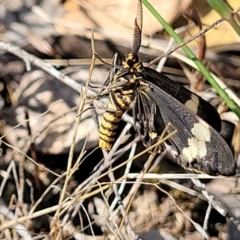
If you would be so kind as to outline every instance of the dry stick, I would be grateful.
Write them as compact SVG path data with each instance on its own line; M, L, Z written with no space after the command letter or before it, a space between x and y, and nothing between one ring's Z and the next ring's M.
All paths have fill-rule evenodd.
M108 159L112 159L112 155L113 155L117 148L121 143L120 138L122 141L122 134L123 136L126 134L121 133L118 139L115 143L108 156L107 153L104 149L103 151L105 162L106 163L110 160ZM121 200L121 199L120 195L118 191L117 184L114 184L115 181L116 183L115 178L113 172L114 171L107 171L109 172L108 175L110 179L111 183L112 181L112 186L115 196L116 199ZM132 237L135 238L135 234L133 234L134 232L131 226L130 222L128 218L125 218L126 225L129 226L127 229L130 234L131 232ZM127 215L126 214L124 206L121 203L120 207L121 213L123 217ZM126 127L127 129L131 127L131 124L128 123Z
M167 51L169 52L164 53L160 56L156 58L148 64L151 65L153 64L162 58L167 56L171 54L183 46L184 46L207 32L211 29L215 27L226 19L222 18L216 21L211 25L200 31L195 35L191 37L187 40L183 42L176 47L171 50ZM239 11L240 11L240 8L238 8L232 12L235 14Z
M20 48L11 44L0 41L0 49L5 50L17 56L23 60L26 64L27 71L30 71L31 66L30 65L32 64L40 68L64 83L70 87L74 90L78 92L83 88L84 90L84 87L80 84L75 81L71 78L65 75L59 71L55 69L52 65L40 59ZM96 94L95 92L89 89L88 90L88 96L95 96Z
M24 201L23 201L25 180L24 175L24 157L21 157L19 164L18 175L19 173L19 189L17 190L18 194L18 204L22 206L23 206Z
M17 223L25 222L25 221L39 217L44 215L49 214L56 211L59 207L60 206L56 205L51 207L50 207L33 213L26 216L21 217L15 220L8 221L3 224L0 225L0 231L1 231L14 225ZM101 186L101 190L95 191L89 194L78 198L79 200L86 199L94 195L95 195L101 191L108 189L111 185L111 183L109 183L102 187ZM76 200L71 198L71 200L67 202L63 202L62 207L63 208L69 208L69 206L73 205ZM121 181L125 178L123 177L122 177L117 180L116 179L116 183L121 183ZM104 182L103 184L105 184ZM117 167L116 168L117 170Z
M149 63L150 65L154 63L166 55L168 55L175 51L184 45L185 45L194 40L200 36L213 28L223 21L226 20L222 18L217 20L213 23L213 24L200 31L200 32L193 36L188 39L174 49L167 53L162 55L158 58ZM35 5L32 9L34 13L35 13L45 21L49 23L55 24L58 19L54 19L47 15L46 14L42 9L36 6ZM103 29L97 29L97 32L100 32L106 39L106 37L111 39L115 38L119 39L119 38L123 39L124 36L118 33L114 33L114 31L108 32L110 31L106 31ZM83 29L87 29L85 27L81 27L79 24L77 25L74 22L68 21L61 21L60 23L62 24L67 23L66 26L68 26L72 28L73 25L76 25L75 27L79 30ZM149 39L148 37L144 37L142 38L143 46L145 41L148 44L144 44L146 45L151 48L152 47L153 47L151 43L149 43ZM240 8L238 8L234 10L233 9L232 13L235 14L239 12ZM126 43L127 39L125 37L124 40ZM124 45L127 46L128 44ZM121 44L122 46L122 41Z
M72 175L74 171L78 168L80 160L82 159L83 154L87 141L88 140L86 140L82 149L82 151L77 160L75 164L72 169L73 170L72 173ZM87 84L86 89L88 89L90 78L91 80L91 73L92 75L93 68L95 61L95 57L93 53L92 64L90 68L89 75L89 76ZM65 207L68 208L68 209L62 210L60 214L61 215L67 210L68 210L68 214L64 216L63 223L66 223L68 220L70 216L70 213L72 208L69 210L69 207ZM79 111L78 117L80 116L83 111L83 107L85 106L86 94L87 96L87 90L84 92L82 106ZM80 205L78 204L77 210L78 209Z
M59 219L61 214L60 213L62 209L62 206L64 202L65 195L67 190L68 184L74 172L71 167L72 167L73 154L74 154L75 141L78 127L80 122L80 117L79 117L76 119L74 135L70 149L68 160L67 170L66 173L66 177L63 188L61 192L61 193L58 205L59 206L54 216L53 221L51 224L53 227L53 225L57 226L57 221L61 221ZM52 230L50 233L51 236L54 236L54 228L52 228ZM79 110L78 112L79 114L80 109L84 107L84 104L80 104ZM58 233L58 237L60 237L60 230ZM84 103L84 100L83 101ZM83 152L83 149L82 150Z
M96 181L97 181L100 173L107 168L119 158L113 158L112 160L106 163L104 163L97 172L94 173L78 187L75 191L75 196L77 193L77 199L82 202L83 200L93 196L97 194L102 191L110 188L111 184L107 184L102 187L101 186L101 190L99 189L89 192L91 189L92 188L97 186L92 184ZM121 183L124 178L122 177L115 182L117 183ZM80 192L79 192L82 187L87 185L87 189L85 191L84 189ZM71 217L75 217L77 212L76 213L76 208L74 213L72 213ZM69 208L68 207L68 212L70 212L73 210ZM94 178L94 182L89 184L90 181L93 180ZM124 134L124 129L123 132ZM130 143L129 146L131 145ZM72 196L74 195L73 193ZM103 184L105 184L104 182ZM82 196L79 196L80 195Z
M87 187L87 184L94 180L95 181L102 177L100 176L99 178L99 174L109 167L114 161L113 162L111 158L112 156L108 155L107 157L107 161L101 166L99 170L94 173L87 179L82 183L81 183L75 191L76 195L77 193L78 195L87 190L89 190L89 184ZM128 131L130 126L127 124L122 132L120 136L123 134L126 134ZM124 165L123 163L122 167ZM106 175L105 173L104 177Z
M173 181L169 180L166 178L167 179L162 179L160 180L161 184L164 184L181 191L201 199L205 201L206 199L202 194L195 190L192 190L191 188L184 186L183 185Z
M11 211L9 210L7 206L1 198L0 201L0 215L4 216L9 219L11 219L15 221L17 216ZM22 238L22 239L27 240L32 240L31 235L28 231L28 229L22 224L16 223L15 228L17 232Z
M64 172L64 173L53 181L43 193L41 196L32 207L30 211L29 210L29 215L32 215L34 211L35 211L37 207L41 202L44 198L50 191L53 187L53 185L57 184L64 176L65 178L66 172Z
M42 200L45 195L49 192L52 187L53 186L49 186L49 187L43 194L36 203L30 211L29 214L31 215L37 206ZM22 155L30 160L35 164L38 166L39 164L34 161L33 159L26 155L27 154L18 149L8 144L6 144L3 140L3 143L7 146L8 146L14 150L16 150L22 154ZM46 168L44 168L47 171L58 177L54 182L56 182L60 180L60 178L66 175L64 174L60 176L54 172ZM51 105L47 111L39 115L41 116L45 114L50 110L52 106L61 101L57 101ZM3 190L5 181L3 179L0 189L0 197ZM21 125L23 123L21 123L11 129L10 131ZM29 122L31 120L36 118L31 118L27 120L25 120L25 122ZM60 117L56 117L58 118L52 120L51 122L57 121L56 120ZM7 132L4 136L8 134L10 132ZM43 168L44 167L42 165L41 168ZM6 180L7 180L7 178L3 178ZM18 195L20 196L19 192ZM9 172L9 167L8 170ZM16 188L19 189L21 188ZM11 167L11 164L10 165Z
M17 223L27 222L25 221L36 218L53 212L57 210L59 206L57 205L55 205L55 206L47 208L44 209L34 213L31 215L24 216L19 218L15 220L8 221L0 225L0 231L1 231L14 225ZM64 203L63 206L64 207L70 203Z
M3 177L0 187L0 197L2 196L3 190L7 181L8 181L9 178L10 180L10 172L14 170L12 169L15 168L15 162L12 160L8 166L6 173L3 175Z
M1 142L5 145L10 147L8 148L12 148L12 150L17 150L21 155L19 163L18 173L17 175L17 171L15 168L15 164L13 165L13 169L12 169L14 176L16 187L18 199L18 206L21 206L23 214L27 214L26 208L25 210L24 208L24 200L23 202L24 194L24 172L24 160L27 155L26 153L29 148L30 144L27 140L25 143L23 151L18 149L22 147L20 147L18 148L11 145L9 145L2 140ZM13 159L12 161L14 162Z
M105 190L110 188L112 184L113 183L108 183L108 184L102 187L103 184L105 184L105 183L101 184L99 183L95 186L98 186L98 189L90 193L86 194L83 195L80 200L82 201L82 200L87 198L92 197L97 194ZM66 225L68 220L70 216L70 212L73 211L73 206L76 205L75 199L68 201L68 204L65 205L64 209L69 211L68 212L66 216L64 218L62 222L62 225ZM75 209L71 216L73 218L75 215L76 217L76 210L78 213L79 205L81 205L83 207L80 202L77 203L77 208L75 208ZM119 184L122 180L122 178L121 178L116 181L116 184ZM70 199L70 198L71 197L67 198ZM90 223L90 220L89 221Z
M76 173L76 171L78 168L80 164L81 159L82 159L86 152L85 150L86 148L87 142L87 138L86 138L84 143L82 147L81 153L80 153L78 158L77 159L77 160L71 170L71 177L75 171ZM60 214L60 216L67 211L67 212L64 217L62 221L63 226L66 222L67 224L68 218L69 220L71 209L70 211L68 207L65 208L67 209L63 209ZM67 199L65 201L67 202L69 198L65 198ZM80 205L79 202L77 207L81 206Z
M54 215L55 221L53 219L53 225L58 225L56 224L57 218L59 222L59 215L62 208L63 201L65 197L65 192L66 194L68 184L72 175L71 169L74 152L76 137L78 129L81 119L81 112L82 112L84 108L87 95L88 87L88 85L90 81L93 70L95 57L93 53L92 62L90 69L88 79L86 83L86 87L85 90L82 95L82 98L80 98L80 104L77 116L78 116L76 120L74 134L72 142L70 149L69 155L67 168L67 172L66 179L64 183L63 189L60 196L59 203L59 207ZM50 235L54 233L54 227L50 233ZM58 234L59 238L60 236L60 231Z
M172 201L173 203L180 212L193 224L197 231L199 231L202 235L203 236L207 239L209 239L209 238L206 232L199 224L195 222L180 208L177 204L173 197L166 191L162 189L156 184L150 184L154 186L162 192L166 194Z
M178 175L180 176L174 176L177 174L164 174L159 177L159 174L147 174L143 179L153 179L151 178L157 179L167 178L180 179L186 179L193 178L193 175L194 175L197 179L199 174L187 174L186 176ZM79 198L78 198L79 200L86 199L95 195L104 190L108 189L111 185L111 183L98 183L98 186L101 185L101 190L99 189L94 191ZM129 174L128 176L124 176L115 181L116 184L120 183L125 179L130 177L131 178L137 178L141 177L140 174ZM64 204L65 207L69 207L70 204L71 206L73 201L72 200L69 202ZM209 176L201 174L199 176L205 179L210 177ZM176 186L174 185L169 184L166 179L166 183L165 183L164 179L162 179L163 183L170 185L176 188ZM33 214L33 218L35 218L35 216L30 210L30 216ZM180 189L183 191L188 192L186 189ZM193 191L191 194L196 195ZM198 197L202 198L201 195ZM224 215L221 211L220 213ZM32 217L28 218L31 219L31 218ZM152 175L152 177L150 176ZM212 176L211 178L213 178Z
M40 167L41 167L45 170L51 173L55 176L59 177L60 176L56 173L45 167L44 167L41 165L37 163L30 157L28 155L17 148L13 146L2 140L1 141L2 143L8 147L22 154L23 155L29 160Z
M99 189L98 189L86 194L86 190L88 193L89 191L91 188L91 187L95 187L96 185L91 185L93 186L87 185L86 184L92 179L94 179L95 182L104 176L106 176L110 170L99 176L99 172L102 172L102 170L106 169L109 165L113 163L113 161L109 161L109 163L107 163L107 166L103 166L103 168L98 171L96 175L96 173L92 174L90 178L82 185L76 190L75 191L77 201L81 201L88 198L93 196L104 190L108 189L111 185L110 183L106 184L107 183L103 183L104 186ZM127 160L121 164L112 169L111 170L112 171L114 171L128 163L130 161L132 161L136 159L143 154L149 151L149 149L153 148L155 145L152 146L152 147L145 150L138 154L132 158ZM171 133L163 139L161 140L163 141L167 140L170 137L175 133ZM125 176L124 176L120 178L114 183L118 183L122 182L123 179L125 179ZM86 186L80 192L80 190L85 184ZM98 187L99 185L99 184L97 185ZM74 195L73 193L72 196ZM83 194L84 192L84 196Z
M167 58L169 54L167 54L171 49L172 51L172 48L175 42L173 38L171 37L165 50L163 54L162 56L161 54L161 59L158 64L156 70L158 72L162 72L162 70L167 60ZM176 29L175 28L176 33L181 34L185 32L194 26L196 25L193 24L188 24L190 25L180 27ZM166 56L163 55L166 54Z
M8 133L24 124L26 122L30 122L28 121L34 120L42 116L43 116L49 112L50 112L51 108L55 106L54 105L58 104L58 103L63 101L64 100L60 100L53 102L48 108L45 112L44 112L35 117L32 117L23 121L24 122L21 122L13 127L7 132L3 135L1 135L0 139L2 142L3 137L4 139Z
M161 134L158 141L154 145L147 149L146 150L150 151L151 149L155 149L154 150L163 142L164 136L165 134L166 136L167 130L171 127L173 127L174 131L170 134L174 134L178 131L169 123L168 123L165 128ZM142 183L138 183L135 187L134 185L128 196L130 196L130 199L129 199L127 208L126 213L128 213L130 209L131 205L135 195L141 184ZM143 170L140 175L138 179L135 181L141 182L145 173L146 173L150 166L155 154L151 154L150 158L149 159L146 163ZM122 220L119 226L120 230L125 220L126 215L124 215Z
M207 234L203 228L197 223L192 220L177 204L174 199L169 192L166 191L162 189L157 185L160 183L153 183L141 182L137 182L140 184L145 185L149 185L154 186L169 197L172 201L174 205L188 220L193 224L197 231L198 230L205 238L209 239ZM135 182L128 181L129 184L136 184L136 180Z
M86 89L83 96L82 106L81 110L77 116L80 117L80 116L83 111L83 109L85 105L87 93L87 90L90 85L90 81L93 70L95 63L96 58L94 46L94 37L92 32L92 51L93 53L92 58L92 62L90 68L88 80L86 84ZM70 217L70 213L73 211L73 207L71 207L67 209L67 213L64 218L63 221L63 223L66 223ZM81 158L79 157L75 165L76 169L78 168L78 164ZM79 203L78 206L74 210L79 209L80 205ZM88 192L92 189L89 187L86 192ZM64 210L62 210L61 214L66 211ZM85 149L85 144L82 149L82 150ZM74 213L72 213L71 215L72 217ZM75 211L74 211L75 213L77 212ZM85 192L84 195L86 194ZM85 143L86 145L86 142ZM75 191L76 193L76 190Z
M73 203L76 205L71 204L71 206L66 208L65 210L67 211L62 221L62 224L66 224L70 217L73 219L79 212L80 206L81 206L81 202L76 202L78 203ZM72 169L74 173L76 171L73 169L78 169L81 163L80 162L82 159L82 162L96 150L92 150L88 155L84 155L84 157L80 154L75 164ZM66 201L70 199L71 200L74 199L75 192L73 193L72 193L70 197L66 199ZM85 149L87 142L87 138L86 141L85 141L82 149ZM87 193L92 189L90 187ZM84 196L86 195L84 192ZM71 198L72 196L72 199Z
M18 196L18 203L20 207L20 204L23 209L24 204L22 203L24 203L23 199L24 193L25 187L24 189L25 182L24 167L24 163L25 159L24 156L21 156L21 158L19 162L19 170L18 168L19 174L19 188L17 188ZM30 129L29 122L29 118L28 114L24 116L27 124L27 129L31 131ZM30 141L30 144L26 144L25 147L25 153L30 149L31 143ZM25 212L24 215L28 213L26 212ZM38 166L35 167L38 168ZM29 133L28 136L29 138Z
M120 168L126 164L130 161L136 160L138 158L145 153L149 152L151 150L160 144L173 136L176 132L177 131L174 131L170 133L165 137L160 140L156 143L150 147L144 150L136 155L131 159L126 160L117 166L111 169L111 171L114 171ZM99 176L97 180L98 180L103 177L107 175L109 173L107 172L103 173L103 174ZM90 186L87 186L81 190L84 191L85 189L86 188ZM173 127L171 124L167 124L170 126L171 125Z
M137 237L137 236L134 231L131 224L127 214L124 206L120 197L116 196L111 205L111 208L109 209L113 210L114 209L116 204L117 204L117 201L121 200L120 210L121 208L123 218L125 218L125 220L126 228L130 236L131 235L135 240ZM118 194L121 194L123 191L125 187L127 178L126 178L122 180L120 186L118 190ZM129 155L129 159L132 159L133 155L134 156L136 149L137 143L134 143L132 146L131 151ZM124 174L124 176L127 176L128 172L129 173L131 165L132 165L132 161L129 161L126 166ZM120 232L120 228L118 228L119 233Z
M2 231L7 228L9 228L14 225L18 223L26 222L27 221L31 219L32 219L45 215L50 214L52 212L56 211L58 207L58 205L55 205L55 206L47 208L44 209L34 213L30 215L24 216L14 220L8 221L0 225L0 231ZM68 202L63 204L63 207L69 206L69 204Z
M104 218L103 223L102 225L101 224L101 223L98 225L102 226L104 226L105 228L105 224L106 224L108 228L114 236L120 235L118 231L117 223L116 223L114 218L112 216L112 212L107 200L107 194L102 191L101 190L101 194L108 210L107 212L105 211L101 213L97 209L101 207L100 204L102 204L103 206L102 200L95 198L97 199L93 199L95 207L96 206L100 206L96 208L97 212L100 217L100 218ZM99 189L101 189L101 185L98 181L97 183L99 183ZM103 230L103 235L107 235L106 234ZM115 181L114 183L110 182L112 183L110 184L115 184ZM112 222L113 227L111 225ZM115 228L114 230L113 228L114 226ZM110 190L110 189L111 188L107 189ZM107 222L106 220L107 218Z
M206 232L208 228L208 223L211 211L213 207L212 206L211 202L210 201L205 215L203 226L203 228ZM212 199L213 201L213 196Z
M6 141L1 140L1 142L10 148L11 148L16 151L20 153L23 157L25 157L32 162L37 166L40 167L39 163L36 162L24 152L21 150L5 142ZM24 123L19 123L19 124L12 128L0 138L0 139L6 136L9 132L18 127L22 125ZM41 166L41 168L42 168L56 176L59 177L59 175L45 167ZM48 110L38 116L41 116L45 114L49 111L50 111L51 107L55 104L61 101L58 101L54 103L48 108ZM20 187L17 187L18 191L18 192L19 199L23 198L20 196L22 195L20 191L20 194L19 191ZM4 180L1 185L0 190L0 197L3 189L3 186ZM35 119L36 118L31 118L26 120L23 122L28 122L33 119ZM28 149L30 145L26 144L26 149Z
M221 18L208 27L202 30L197 34L182 43L172 50L168 52L163 54L149 63L148 65L150 65L154 63L163 57L170 54L175 57L186 63L192 67L197 69L195 65L193 64L191 60L190 60L184 55L182 55L176 52L176 51L178 48L183 46L205 33L220 23L226 19ZM217 76L212 73L211 74L215 80L228 95L239 107L240 105L240 101L239 99L233 91L227 88L227 87ZM240 7L233 11L233 14L235 14L240 11ZM158 49L160 48L156 47L154 47ZM149 45L151 48L152 43L151 45Z
M19 149L15 147L10 144L9 144L3 140L2 139L7 136L10 132L22 125L26 122L30 122L30 121L38 118L39 117L44 115L48 113L54 105L60 102L62 102L62 100L59 100L51 104L47 110L41 114L38 115L40 116L30 118L21 122L15 126L10 129L10 130L0 137L1 143L2 143L12 149L18 152L24 156L26 158L32 162L37 166L42 168L55 176L59 177L60 176L56 173L52 171L46 167L42 166L33 159L26 154L26 153ZM27 144L26 145L25 147L28 149L31 143ZM51 123L57 119L59 119L57 118L55 119L54 119L49 123ZM42 134L45 129L41 132Z
M122 217L125 219L125 222L128 227L127 228L128 233L132 235L131 236L135 239L136 239L136 234L134 232L128 217L126 213L126 212L125 208L123 204L120 204L120 209ZM118 190L117 184L113 183L115 182L115 178L113 172L114 171L109 171L109 174L108 175L112 184L113 192L114 190L115 198L117 198L120 202L121 200L121 198L119 193ZM103 151L106 156L106 151Z
M227 214L226 208L225 210L220 202L214 200L214 196L209 193L208 192L206 189L206 185L199 180L197 179L191 179L191 180L195 185L196 186L198 187L206 199L208 200L212 207L214 207L222 216L226 216Z
M89 227L90 227L92 235L94 236L92 237L95 237L93 228L92 227L91 221L88 213L84 206L82 206L83 211L84 211L86 216L89 223Z
M187 173L183 174L184 173L177 174L179 173L165 173L161 174L153 173L146 173L144 177L144 179L155 179L159 180L164 179L190 179L194 178L201 179L213 179L220 178L224 178L226 177L218 176L210 176L206 174ZM128 178L133 179L139 177L139 173L130 173L129 175L128 173ZM228 177L228 179L235 179L235 177Z
M137 143L134 143L129 154L129 157L131 160L134 155L136 151L136 149ZM119 188L118 191L119 194L122 194L126 185L126 181L127 179L128 178L124 179ZM131 166L132 166L132 161L131 161L129 162L128 162L125 169L124 174L126 177L129 174ZM111 204L111 210L113 211L115 208L118 201L121 200L116 197L115 198Z

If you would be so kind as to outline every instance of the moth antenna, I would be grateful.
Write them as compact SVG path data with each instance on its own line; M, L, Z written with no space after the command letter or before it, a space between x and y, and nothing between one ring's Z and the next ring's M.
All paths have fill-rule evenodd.
M142 13L142 1L140 0L138 1L137 14L137 15L134 22L134 31L133 35L132 50L132 54L133 52L136 56L138 53L139 49L141 45L142 31Z

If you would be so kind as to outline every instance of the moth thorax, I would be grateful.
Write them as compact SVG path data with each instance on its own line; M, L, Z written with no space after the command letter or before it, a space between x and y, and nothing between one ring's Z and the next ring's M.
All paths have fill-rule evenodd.
M136 64L139 63L139 58L136 54L130 53L129 53L126 59L126 62L129 68L136 68Z

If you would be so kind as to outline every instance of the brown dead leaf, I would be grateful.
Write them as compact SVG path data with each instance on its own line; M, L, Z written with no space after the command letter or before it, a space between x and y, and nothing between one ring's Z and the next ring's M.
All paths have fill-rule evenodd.
M65 11L60 18L64 21L72 21L76 23L89 29L97 29L95 28L111 31L122 34L125 34L131 38L132 34L132 29L135 16L136 18L137 1L125 0L118 0L111 2L105 0L101 1L97 1L91 0L87 1L73 0L68 0L65 6ZM171 23L182 14L182 12L188 8L193 0L150 0L149 2L153 5L156 10L160 13L167 22ZM143 34L147 35L151 35L157 31L161 30L162 27L155 19L145 7L143 7ZM74 30L69 28L65 28L65 31L71 32ZM78 4L78 8L76 8L76 3ZM58 30L60 26L56 26Z
M227 21L224 21L216 28L206 33L207 45L207 47L211 47L224 45L236 43L239 43L240 38L239 37ZM202 17L201 19L203 24L207 25L211 25L212 24L216 21L221 18L218 13L214 10L210 9L208 4L204 1L200 1L194 0L192 5L196 6L197 4L197 10ZM240 8L240 4L239 0L229 0L228 2L230 6L234 9ZM197 28L192 31L192 34L196 33L199 31Z
M236 156L240 153L240 122L238 122L235 127L232 141L232 145L234 149L234 152Z

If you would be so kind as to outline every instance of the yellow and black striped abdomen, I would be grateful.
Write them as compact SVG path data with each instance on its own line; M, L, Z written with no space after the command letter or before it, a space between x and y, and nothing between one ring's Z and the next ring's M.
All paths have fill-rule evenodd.
M109 150L111 149L114 142L115 142L115 138L118 126L120 121L123 114L128 108L133 100L135 95L133 89L128 89L130 90L123 91L123 90L116 92L112 92L111 95L111 100L108 104L107 108L108 108L103 115L103 118L100 126L99 133L99 145L102 149Z

